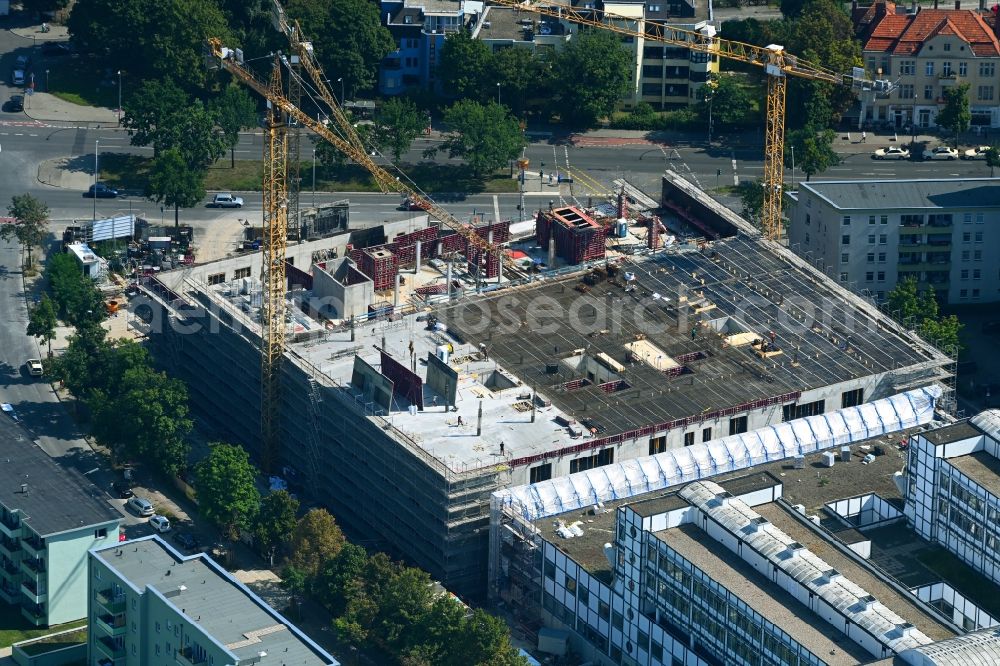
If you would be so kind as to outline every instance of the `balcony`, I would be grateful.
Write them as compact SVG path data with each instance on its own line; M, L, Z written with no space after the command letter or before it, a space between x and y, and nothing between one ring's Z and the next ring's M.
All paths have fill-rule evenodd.
M18 539L21 535L21 525L19 517L9 514L0 517L0 532L9 538Z
M123 639L115 639L108 637L102 636L97 638L94 642L98 650L113 660L124 659L126 652Z
M22 597L19 585L9 583L5 581L0 585L0 599L11 605L16 605L20 603Z
M2 553L8 557L13 558L19 557L23 551L21 546L19 540L4 537L0 539L0 553Z
M104 590L100 590L95 594L95 598L98 604L107 612L114 615L124 612L126 606L125 595L122 593L115 594L111 587Z
M35 605L29 604L21 607L21 612L23 617L36 626L39 626L48 624L47 609L42 605Z
M112 613L98 613L94 624L109 636L120 636L125 634L127 626L126 619L124 613L110 614Z
M34 556L44 555L46 551L46 546L44 540L34 535L27 538L22 539L21 543L25 551Z
M904 235L922 234L926 232L925 226L920 225L911 225L903 225L899 227L899 232L901 236Z
M46 564L45 560L33 558L25 558L20 562L22 571L26 574L33 577L44 575L46 571Z
M207 663L207 655L203 652L195 653L195 651L189 646L175 652L175 661L182 666L198 666Z
M44 603L47 599L47 593L42 586L37 583L33 580L26 580L21 583L21 591L23 595L27 596L29 600L36 604Z

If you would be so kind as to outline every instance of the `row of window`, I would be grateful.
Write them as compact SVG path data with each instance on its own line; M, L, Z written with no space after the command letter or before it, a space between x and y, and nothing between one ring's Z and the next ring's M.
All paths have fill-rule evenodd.
M959 61L957 70L953 69L952 61L942 61L940 71L942 76L949 76L957 71L958 76L967 77L968 66L966 61ZM979 77L993 77L996 71L995 62L981 62L978 67ZM911 76L916 74L916 62L912 60L904 60L899 63L901 76ZM936 61L931 60L924 63L924 76L934 76L936 69ZM889 75L888 64L883 61L883 75ZM876 69L874 60L870 59L868 64L873 73ZM950 50L950 44L945 44L945 51Z

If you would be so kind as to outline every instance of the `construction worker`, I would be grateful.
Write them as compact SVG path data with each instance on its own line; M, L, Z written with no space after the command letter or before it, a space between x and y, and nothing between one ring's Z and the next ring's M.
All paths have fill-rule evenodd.
M862 132L861 143L866 143L866 140L867 136L865 131Z

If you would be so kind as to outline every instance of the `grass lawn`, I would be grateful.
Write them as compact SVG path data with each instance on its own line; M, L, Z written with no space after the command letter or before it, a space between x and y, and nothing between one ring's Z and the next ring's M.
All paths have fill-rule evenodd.
M424 191L431 193L459 192L464 193L492 192L497 193L518 192L517 181L504 172L482 179L473 178L465 167L453 165L424 164L407 166L405 172ZM231 168L229 158L225 156L207 170L204 185L207 191L261 191L263 170L262 162L251 160L237 161L235 168ZM142 191L146 186L151 159L140 156L108 153L100 156L101 180L113 186ZM348 165L336 170L317 169L316 190L323 192L380 192L371 176L358 165ZM312 191L311 164L303 163L301 170L303 192Z
M987 579L960 560L956 556L940 547L932 547L920 551L917 555L917 559L925 566L933 571L960 593L968 598L994 617L1000 617L1000 598L988 591L993 588Z
M33 656L87 642L88 636L88 630L85 625L74 631L60 634L56 636L49 636L34 642L24 645L21 649L30 656Z
M50 64L48 78L49 92L60 99L79 105L117 108L118 98L117 78L112 86L100 86L104 72L91 59L72 57ZM36 88L42 91L44 71L36 72Z
M43 627L34 627L22 616L19 608L0 602L0 647L8 647L17 642L44 636L48 634L66 629L86 626L85 620L49 628Z

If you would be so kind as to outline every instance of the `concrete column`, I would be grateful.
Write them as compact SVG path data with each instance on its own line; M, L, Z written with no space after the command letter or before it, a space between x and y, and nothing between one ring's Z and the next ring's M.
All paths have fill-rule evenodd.
M447 299L450 303L452 292L452 259L450 256L447 261L446 281L447 295Z
M554 236L550 236L549 240L548 255L548 266L550 269L554 266L555 260L555 241Z
M482 400L479 401L478 410L477 424L476 435L481 437L482 423L482 411L483 413L482 404Z
M422 241L418 239L416 242L415 251L415 274L419 274L421 267L421 261Z
M394 300L393 302L394 308L397 308L399 304L400 286L401 275L397 272L395 276L394 296Z

